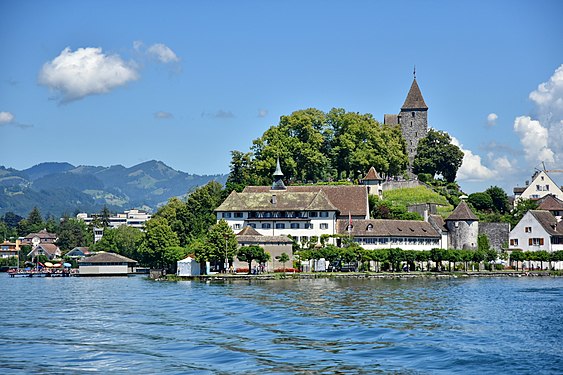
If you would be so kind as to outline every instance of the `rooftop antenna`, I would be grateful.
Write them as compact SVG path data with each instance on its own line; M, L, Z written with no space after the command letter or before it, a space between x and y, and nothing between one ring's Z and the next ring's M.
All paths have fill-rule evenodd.
M416 65L414 65L413 74L415 80L416 78Z

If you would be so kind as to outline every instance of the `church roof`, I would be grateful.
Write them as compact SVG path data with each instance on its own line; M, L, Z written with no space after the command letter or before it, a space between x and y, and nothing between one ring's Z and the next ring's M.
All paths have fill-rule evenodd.
M374 167L372 166L369 170L365 177L361 180L366 181L379 180L383 180L378 173Z
M465 201L462 201L454 210L446 220L447 221L478 221L478 220L477 216L473 213Z
M422 109L427 110L428 108L424 100L415 77L408 93L407 97L401 109L401 110L418 109Z

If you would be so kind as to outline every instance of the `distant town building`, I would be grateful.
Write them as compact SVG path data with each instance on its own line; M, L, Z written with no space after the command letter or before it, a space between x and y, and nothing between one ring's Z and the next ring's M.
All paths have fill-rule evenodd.
M29 245L35 247L41 244L54 244L57 239L57 235L53 233L49 233L45 228L39 232L35 233L31 233L24 237L20 239L22 245Z
M35 246L27 255L28 257L35 258L39 255L46 256L50 260L57 259L61 257L61 251L57 245L50 243L45 243Z
M110 217L108 218L109 223L108 228L117 228L123 225L136 228L143 230L145 224L151 217L151 215L145 211L136 209L131 209ZM78 213L76 218L82 220L88 225L101 217L98 213L91 216L86 213ZM93 227L94 237L94 242L99 241L103 236L103 228L99 227Z
M146 211L135 209L131 209L115 215L109 217L109 228L116 228L122 225L126 225L132 227L140 229L144 229L144 224L151 218L151 214L147 213ZM87 224L91 223L97 218L99 218L99 214L89 215L86 213L79 213L76 217L82 220Z
M13 243L6 240L4 242L0 244L0 258L2 258L17 257L18 255L19 248L17 244L18 243Z

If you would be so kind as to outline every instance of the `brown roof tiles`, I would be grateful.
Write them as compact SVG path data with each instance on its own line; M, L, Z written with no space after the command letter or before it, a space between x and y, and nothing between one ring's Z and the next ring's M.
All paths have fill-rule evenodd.
M465 201L461 201L461 202L454 210L446 220L447 221L478 221L478 220L477 216L473 213Z
M351 235L356 236L383 237L416 237L439 238L442 236L428 222L409 220L394 220L372 219L370 220L353 220ZM337 232L341 234L348 234L348 220L338 220L337 225Z
M361 217L369 217L368 198L367 190L365 186L353 185L309 185L307 186L288 186L286 191L282 193L278 191L271 191L269 186L249 186L244 189L242 193L253 193L251 194L270 192L276 193L278 197L288 193L317 193L321 190L328 197L328 201L339 211L341 216L348 216L349 212L352 216Z
M419 109L428 109L428 108L422 96L421 92L417 83L416 79L414 79L406 99L400 110Z

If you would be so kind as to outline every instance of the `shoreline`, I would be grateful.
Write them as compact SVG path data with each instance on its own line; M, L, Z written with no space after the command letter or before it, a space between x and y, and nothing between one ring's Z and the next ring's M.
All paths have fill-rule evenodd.
M485 277L559 277L563 276L559 272L547 271L485 271L463 272L412 272L390 273L371 273L367 272L357 273L318 272L316 273L274 273L259 275L237 274L221 274L190 276L186 276L168 275L164 277L150 279L157 281L243 281L291 280L324 279L409 279L422 278L431 279Z

